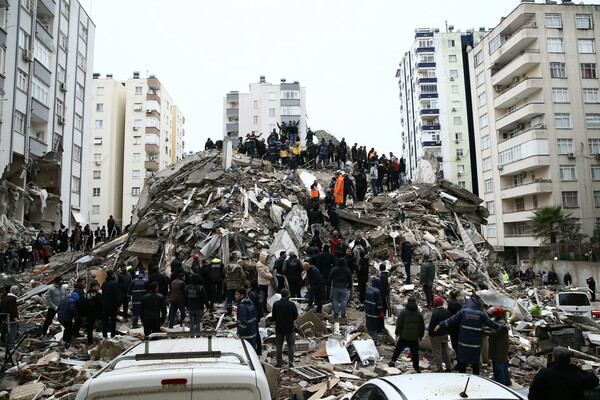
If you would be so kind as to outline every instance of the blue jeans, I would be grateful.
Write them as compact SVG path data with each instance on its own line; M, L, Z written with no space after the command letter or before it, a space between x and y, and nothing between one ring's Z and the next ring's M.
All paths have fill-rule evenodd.
M377 188L378 180L376 179L371 179L371 187L373 192L373 196L377 196Z
M171 302L169 314L169 327L172 328L174 324L176 313L178 309L180 312L181 326L185 325L184 324L186 314L185 303L183 302Z
M498 382L509 387L512 383L509 374L508 362L496 362L492 361L493 373L493 379Z
M348 299L348 290L345 288L338 288L332 287L331 291L331 295L333 307L334 314L338 314L340 306L341 304L341 314L344 315L346 314L346 307Z
M232 315L233 302L235 294L235 289L227 289L226 294L226 305L227 315L230 316Z

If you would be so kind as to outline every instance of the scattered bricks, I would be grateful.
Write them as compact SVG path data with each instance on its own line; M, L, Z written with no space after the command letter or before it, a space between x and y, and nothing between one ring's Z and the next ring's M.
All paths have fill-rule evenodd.
M366 368L361 368L356 371L356 375L360 376L362 378L367 379L371 379L379 377L378 373L375 372L370 369Z

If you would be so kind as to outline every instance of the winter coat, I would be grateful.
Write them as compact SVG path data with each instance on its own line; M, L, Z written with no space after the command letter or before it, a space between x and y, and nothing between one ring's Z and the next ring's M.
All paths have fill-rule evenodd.
M117 281L114 279L107 279L102 285L102 289L103 311L109 311L113 309L117 309L121 303L121 295L119 290Z
M49 308L56 310L58 310L59 304L67 297L66 288L63 286L57 286L53 283L48 289L46 293L46 300Z
M73 319L77 317L77 300L71 297L68 297L61 301L58 307L57 313L58 317L58 321L73 321Z
M239 337L248 341L256 349L258 328L256 311L255 306L251 299L245 296L239 303L237 311L237 332Z
M316 224L323 224L324 222L324 217L321 210L317 207L315 207L307 211L308 221L309 219L309 225Z
M336 266L330 271L329 276L329 282L331 282L331 286L335 288L342 288L349 289L352 283L352 274L349 268L345 264L344 259L340 259L336 264Z
M478 309L477 302L474 298L470 298L467 302L464 308L448 319L439 323L439 327L459 325L459 331L457 358L460 362L471 365L475 364L479 364L483 330L482 326L484 324L491 328L498 330L502 329L507 330L506 326L501 325L493 321L483 312Z
M388 297L390 293L389 282L388 277L389 275L387 269L386 271L382 271L380 275L380 287L381 293L383 297Z
M141 301L143 297L146 293L149 285L148 280L144 278L138 277L131 282L128 289L127 293L132 299L132 315L138 316L140 312Z
M200 269L200 275L202 279L202 284L206 292L208 298L211 299L214 293L215 289L210 273L210 265L208 266L202 266Z
M356 257L353 255L345 255L344 258L346 262L346 265L350 270L353 275L356 269Z
M440 328L437 332L434 332L435 327L439 325L439 323L451 317L450 313L447 309L442 306L439 306L434 309L431 315L430 321L428 330L429 336L443 336L449 334L448 327L444 326Z
M140 315L143 325L145 322L143 321L154 320L158 320L162 323L166 320L167 310L164 296L159 293L153 292L147 292L143 297L141 302L140 311Z
M122 271L120 270L116 272L116 273L118 285L121 292L127 292L130 284L132 280L131 274L127 271Z
M18 312L17 301L17 296L12 293L8 293L6 297L2 300L1 305L1 312L4 313L9 314L10 321L17 320L19 316Z
M291 280L300 282L302 279L301 275L302 271L302 264L300 260L295 256L291 257L291 255L285 263L283 268L285 277L286 276L288 280Z
M409 301L399 314L397 319L395 332L398 337L404 339L404 340L417 341L424 336L425 326L422 314L418 310L417 304L413 301Z
M369 259L365 257L364 257L359 260L359 266L357 272L357 279L362 282L364 282L368 281L369 271Z
M276 333L281 334L289 334L293 333L294 325L295 321L298 316L298 311L296 306L293 302L288 299L282 299L275 302L272 309L272 315L276 325L275 329Z
M490 359L494 362L508 362L509 339L508 330L496 330L491 332L489 339L488 355ZM506 320L501 319L497 321L500 324L506 324Z
M148 279L148 283L155 282L158 284L158 293L163 294L161 295L166 296L168 292L168 279L162 274L158 272L151 274Z
M431 260L427 260L421 265L420 274L420 283L423 284L423 283L428 286L433 286L433 282L435 277L435 268L434 264Z
M534 378L530 387L528 396L529 400L561 400L565 399L574 400L584 400L584 390L593 388L598 385L599 380L594 374L585 372L580 368L574 364L560 365L555 364L551 367L541 369Z
M372 284L366 289L365 296L365 312L366 326L368 331L378 331L384 328L383 311L382 298L380 290L380 279L376 277L372 277Z
M323 275L328 277L331 270L335 263L335 257L332 253L327 251L324 251L319 254L317 261L317 267L321 273Z
M103 312L102 303L102 293L92 289L85 293L83 299L81 297L79 301L81 304L81 309L85 316L89 319L102 319Z
M306 277L307 277L308 285L309 288L315 287L323 283L322 277L319 271L316 267L311 265L312 266L308 269Z
M184 291L185 299L185 305L188 310L203 310L205 304L208 308L209 303L207 297L206 292L203 286L199 284L191 284L186 286Z
M185 302L185 291L186 283L180 279L176 279L171 282L170 289L170 295L169 300L170 298L171 303L176 302L181 303Z
M401 258L403 262L408 263L408 265L410 265L412 260L412 251L410 243L407 241L402 245L401 252Z
M246 286L246 275L242 267L236 261L235 263L231 263L226 266L225 271L226 281L227 285L227 289L237 289L242 288Z
M266 263L268 257L268 253L261 253L259 256L259 261L256 263L256 267L258 279L258 284L262 286L269 285L273 276Z
M218 261L220 262L213 262L211 265L210 273L211 275L212 281L216 284L223 281L224 277L223 271L224 267L222 262Z

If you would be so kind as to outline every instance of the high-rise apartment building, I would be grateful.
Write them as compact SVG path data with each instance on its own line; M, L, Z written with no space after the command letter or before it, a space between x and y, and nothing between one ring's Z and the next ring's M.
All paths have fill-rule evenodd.
M61 224L72 226L76 223L84 224L87 211L88 151L89 144L91 88L95 26L77 0L8 0L0 3L0 73L3 78L3 89L0 93L0 168L2 183L0 187L0 213L44 229L59 229Z
M299 82L288 83L282 78L280 84L273 84L266 82L265 77L261 75L260 82L249 84L249 93L240 93L233 90L224 97L224 136L230 133L231 138L244 137L252 131L262 134L265 139L273 129L278 129L277 124L281 125L282 121L289 123L290 121L299 122L299 135L303 143L307 129L306 114L306 95L305 88L300 86Z
M469 53L472 94L476 127L476 148L480 194L491 214L484 234L488 241L508 258L528 259L540 242L532 237L526 225L533 210L547 206L560 205L579 220L583 233L591 235L600 213L600 103L598 71L599 59L596 47L600 35L594 24L600 21L600 6L568 3L546 4L522 2Z
M158 171L182 159L184 151L184 127L185 119L180 109L174 105L171 97L158 79L152 75L147 78L140 78L139 72L134 72L133 77L124 82L114 81L111 74L105 79L100 79L99 74L95 74L92 104L94 110L92 116L93 124L90 151L92 158L90 162L91 176L88 195L90 211L89 219L92 229L104 225L111 214L122 227L130 223L132 212L136 205L146 179Z
M450 26L447 32L440 32L439 29L427 28L416 29L414 42L411 48L403 57L396 72L400 93L401 132L403 155L406 163L408 176L413 176L419 161L428 152L437 157L443 177L477 193L476 172L474 168L475 154L470 151L474 136L470 97L470 81L466 56L468 47L473 45L474 33L470 30L466 32L453 32ZM475 32L476 37L483 36L484 32Z

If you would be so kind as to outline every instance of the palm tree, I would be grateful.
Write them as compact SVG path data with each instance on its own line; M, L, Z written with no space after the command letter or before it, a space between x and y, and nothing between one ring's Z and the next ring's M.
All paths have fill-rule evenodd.
M529 226L532 236L545 242L549 240L551 244L556 244L558 239L572 237L578 230L576 219L572 217L572 214L564 211L561 206L551 206L538 209L533 212L533 216L529 218Z

